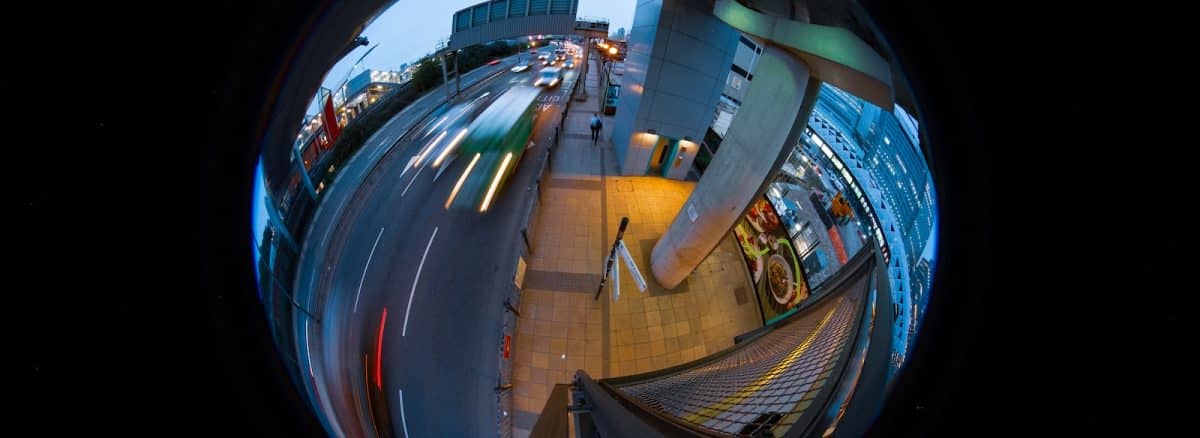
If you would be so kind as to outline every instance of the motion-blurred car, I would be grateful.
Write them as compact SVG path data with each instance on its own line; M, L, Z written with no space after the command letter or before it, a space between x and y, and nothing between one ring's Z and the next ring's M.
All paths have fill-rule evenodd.
M568 69L573 69L575 66L575 62L573 58L567 58L564 62L564 67Z
M516 66L509 70L515 73L519 73L527 70L531 67L527 64L521 64Z
M557 85L561 82L563 76L561 67L548 67L542 69L539 73L537 78L534 82L534 86L540 86L553 87Z

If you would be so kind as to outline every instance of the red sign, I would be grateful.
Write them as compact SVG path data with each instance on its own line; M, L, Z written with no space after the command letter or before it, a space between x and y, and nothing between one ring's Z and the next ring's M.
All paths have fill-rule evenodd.
M834 225L827 230L836 254L839 264L844 266L848 261L848 255L841 237L836 225Z
M503 357L507 359L510 355L511 335L505 335L505 338L503 350Z
M340 134L340 126L338 125L336 116L335 116L331 93L328 95L324 104L323 115L323 124L330 140L335 142Z

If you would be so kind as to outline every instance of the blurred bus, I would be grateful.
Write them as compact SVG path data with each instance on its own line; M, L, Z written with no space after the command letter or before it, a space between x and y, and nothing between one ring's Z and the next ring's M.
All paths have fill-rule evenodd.
M515 86L499 96L466 128L467 134L458 147L456 161L463 161L467 163L459 175L445 204L445 208L468 209L483 213L494 205L508 179L515 171L527 149L532 146L531 135L538 114L536 100L541 90L526 86Z

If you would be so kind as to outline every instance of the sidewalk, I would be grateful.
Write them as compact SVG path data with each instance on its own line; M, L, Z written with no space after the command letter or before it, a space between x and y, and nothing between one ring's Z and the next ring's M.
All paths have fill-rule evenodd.
M576 369L582 369L595 379L651 371L697 359L732 345L734 336L761 327L761 318L737 244L729 237L676 290L666 291L654 281L649 264L649 252L694 188L696 183L653 177L620 177L611 144L612 116L605 116L600 142L591 142L588 121L599 108L599 69L594 55L585 82L587 101L574 102L566 117L564 133L552 159L552 168L544 183L538 225L531 231L537 244L529 263L522 291L513 360L513 437L527 437L555 384L569 383ZM604 288L600 300L592 300L621 217L627 215L631 221L623 238L648 284L647 293L639 292L624 264L619 262L621 271L620 299L614 304L609 286Z

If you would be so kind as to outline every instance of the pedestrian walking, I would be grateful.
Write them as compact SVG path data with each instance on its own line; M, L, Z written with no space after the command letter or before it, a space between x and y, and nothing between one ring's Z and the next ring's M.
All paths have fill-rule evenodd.
M598 113L594 113L590 123L591 132L591 136L594 144L598 141L599 134L602 127L602 123L601 119L598 115Z

